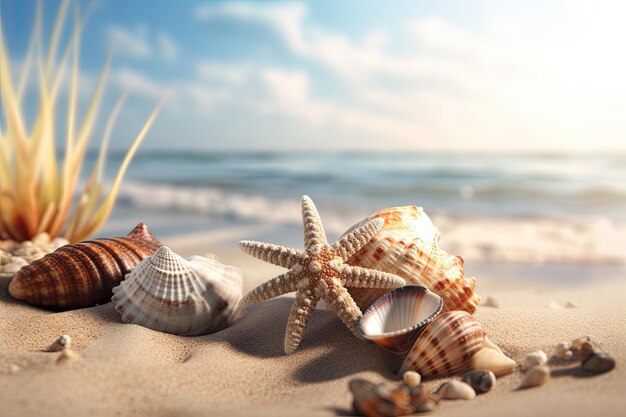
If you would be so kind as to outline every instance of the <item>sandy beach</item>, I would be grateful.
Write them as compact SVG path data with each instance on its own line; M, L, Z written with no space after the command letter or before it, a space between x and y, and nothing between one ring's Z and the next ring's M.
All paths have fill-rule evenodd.
M251 308L245 316L229 328L215 334L198 337L173 336L123 322L111 303L84 309L58 313L48 312L11 299L7 290L9 279L0 281L0 415L9 416L318 416L353 415L348 381L357 376L375 381L396 380L399 360L372 343L356 339L332 312L318 308L311 320L300 349L289 357L283 354L283 336L292 296L281 297ZM619 268L601 279L565 284L553 278L554 271L547 268L518 265L507 269L521 276L531 271L527 286L518 276L508 281L503 271L483 269L484 277L478 277L478 292L485 298L489 295L498 301L500 308L480 306L475 315L483 325L489 337L519 361L527 353L541 348L551 354L556 343L584 335L594 335L617 360L616 370L597 376L580 371L577 363L551 362L552 378L546 386L518 391L521 375L516 373L500 378L494 390L471 401L444 401L431 415L498 416L552 416L621 415L626 406L623 392L626 388L626 308L623 302L626 283ZM186 255L206 252L211 248L229 262L237 264L244 271L245 291L281 270L237 253L228 243L247 230L230 230L181 236L167 235L161 240ZM59 354L44 351L60 334L69 334L81 359L63 366L55 363ZM435 390L445 378L424 382L426 389ZM578 268L579 274L593 276L593 268ZM119 226L111 221L107 231L112 232ZM577 308L563 308L567 301L574 303ZM258 238L272 238L258 230Z

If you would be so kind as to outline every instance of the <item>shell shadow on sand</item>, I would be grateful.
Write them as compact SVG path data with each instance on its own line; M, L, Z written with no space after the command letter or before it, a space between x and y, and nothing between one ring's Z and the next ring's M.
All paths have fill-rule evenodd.
M300 348L293 355L306 355L313 358L293 371L294 379L303 382L319 382L337 379L363 371L373 371L390 378L395 377L393 371L401 364L394 356L378 348L373 343L357 339L341 322L332 311L316 310L312 315ZM230 344L234 349L252 356L263 358L284 358L284 334L288 315L293 303L293 297L280 297L250 308L246 315L232 326L214 335L216 339L220 339ZM399 363L390 366L390 361Z

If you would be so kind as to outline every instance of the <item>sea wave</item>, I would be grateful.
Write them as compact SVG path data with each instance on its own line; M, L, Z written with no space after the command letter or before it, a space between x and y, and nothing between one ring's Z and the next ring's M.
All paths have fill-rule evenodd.
M450 253L459 254L475 261L530 263L561 263L626 264L626 253L622 250L626 245L626 225L602 216L548 218L535 215L531 217L479 215L451 215L425 207L426 210L442 233L441 246ZM269 197L263 195L228 192L216 188L157 185L130 181L125 183L118 201L123 206L156 212L177 213L187 213L241 222L269 224L277 227L301 225L299 201L293 199ZM334 205L332 198L327 196L321 203L324 207L323 215L326 231L338 236L349 227L369 214L368 209L357 206L348 209L344 206ZM385 208L381 206L371 210Z

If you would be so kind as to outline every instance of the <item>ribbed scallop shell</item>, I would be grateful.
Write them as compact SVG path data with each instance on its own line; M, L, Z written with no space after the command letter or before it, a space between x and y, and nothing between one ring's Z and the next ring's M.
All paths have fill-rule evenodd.
M480 299L475 290L475 278L466 278L464 274L462 257L450 255L439 248L438 243L441 235L421 207L411 206L387 208L375 213L368 218L352 227L346 234L366 221L376 218L383 218L385 222L384 226L372 240L349 260L347 264L376 269L397 275L405 279L408 284L423 285L443 298L445 311L462 310L474 313ZM380 290L356 289L350 288L349 291L359 306L363 310L384 293Z
M141 223L127 235L122 237L97 239L64 246L29 265L23 267L14 277L9 286L9 292L13 297L34 305L56 310L65 310L92 306L110 301L112 289L122 281L125 275L129 272L144 258L154 253L162 245L152 235L145 223Z
M467 369L472 356L483 347L485 333L480 323L468 313L463 311L452 311L441 314L427 326L419 336L403 362L399 372L401 376L405 371L412 370L418 372L423 378L440 377L453 374Z
M242 272L237 268L221 264L217 260L199 256L194 256L186 260L166 247L161 247L156 253L142 261L113 292L112 299L124 322L137 324L155 330L178 335L197 335L211 333L227 327L235 318L238 303L242 296Z
M395 354L402 356L406 355L422 330L442 312L443 302L440 297L422 286L404 286L391 291L372 304L363 315L359 323L360 332L365 338L373 341L382 347Z

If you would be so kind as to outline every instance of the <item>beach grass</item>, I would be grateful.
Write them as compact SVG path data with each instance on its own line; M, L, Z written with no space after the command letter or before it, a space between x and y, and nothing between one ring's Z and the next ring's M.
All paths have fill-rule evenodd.
M106 58L85 110L79 113L79 70L81 38L88 13L82 17L77 3L66 0L60 4L52 31L43 42L42 6L39 2L27 52L22 60L14 59L8 51L3 28L0 22L0 92L3 114L0 132L0 239L28 240L40 233L47 232L51 237L62 236L73 242L82 240L95 233L106 221L114 206L123 178L132 159L155 119L162 102L158 104L134 139L117 171L111 186L108 190L102 178L110 135L127 96L126 92L122 93L110 114L102 132L96 131L111 60L111 53ZM86 151L91 140L95 135L101 135L99 158L87 178L81 192L79 181ZM27 106L25 98L31 88L36 90L38 101L36 113L31 126L26 125ZM71 35L66 46L61 42L65 28L71 24ZM59 98L65 94L68 103L66 111L59 106ZM63 135L58 134L58 127L65 118L67 127ZM70 5L74 6L73 20L67 18ZM82 120L78 120L78 113L84 114ZM57 156L56 149L64 149Z

